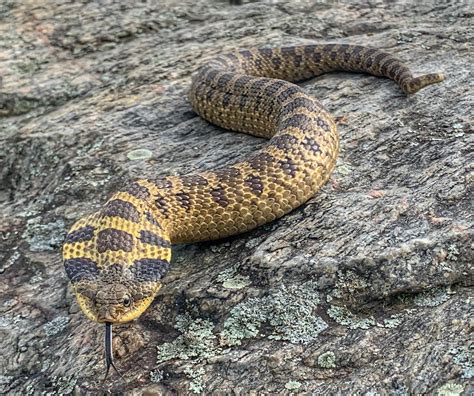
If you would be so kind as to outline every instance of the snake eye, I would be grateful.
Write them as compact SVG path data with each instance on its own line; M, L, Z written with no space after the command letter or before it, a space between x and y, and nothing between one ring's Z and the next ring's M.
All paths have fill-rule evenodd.
M128 307L131 305L131 299L128 297L124 297L122 302L123 306Z

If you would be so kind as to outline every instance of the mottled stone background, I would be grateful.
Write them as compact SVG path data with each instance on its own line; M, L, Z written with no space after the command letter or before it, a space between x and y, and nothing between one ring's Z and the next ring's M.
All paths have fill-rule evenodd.
M472 394L472 286L473 282L472 230L472 117L473 11L468 2L342 1L262 1L233 6L224 1L108 1L4 0L0 1L0 337L0 393L33 394L95 393L103 389L131 394L248 393L388 394L393 395L421 394ZM218 242L176 247L173 267L156 302L137 322L115 327L117 364L126 382L113 375L102 389L100 381L104 371L102 348L103 328L87 320L78 309L61 264L59 249L67 229L76 218L100 206L117 186L133 177L184 174L233 162L264 144L262 140L216 128L195 116L185 96L192 72L210 56L238 47L332 41L370 45L390 51L408 62L416 73L445 71L446 81L407 98L390 80L346 73L326 75L304 84L307 92L318 97L339 120L343 148L332 179L311 201L286 217L250 233Z

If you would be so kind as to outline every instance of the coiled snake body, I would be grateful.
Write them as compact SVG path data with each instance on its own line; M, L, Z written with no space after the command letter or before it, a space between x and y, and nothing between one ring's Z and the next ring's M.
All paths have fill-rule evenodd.
M171 244L216 239L244 232L280 217L307 201L328 179L335 165L339 148L339 138L334 120L319 102L293 83L331 71L353 71L388 77L396 82L406 94L414 93L425 86L443 80L443 74L437 73L414 78L408 68L396 58L380 50L351 45L327 44L245 50L219 56L205 64L194 76L189 96L193 108L201 117L221 127L271 139L264 148L243 161L220 169L187 176L170 176L156 180L142 179L131 182L111 197L102 209L77 221L68 233L63 248L64 265L80 306L88 318L99 323L122 323L138 318L153 300L161 285L160 280L168 271L171 254Z

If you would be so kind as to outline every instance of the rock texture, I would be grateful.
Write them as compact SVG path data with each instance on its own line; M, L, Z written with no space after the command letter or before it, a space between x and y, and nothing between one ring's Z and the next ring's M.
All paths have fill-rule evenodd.
M293 394L472 394L472 293L473 275L472 234L472 174L468 166L472 158L472 95L470 91L474 25L469 2L391 2L267 1L231 5L223 1L69 2L25 0L4 0L0 6L0 182L0 350L0 394L83 394L104 391L145 395L180 393ZM191 74L206 58L233 48L310 42L341 42L377 46L400 56L418 72L445 71L447 81L405 98L392 81L361 75L329 74L304 84L306 91L318 97L339 120L342 143L341 159L329 183L306 205L278 221L247 234L219 242L175 247L173 268L153 306L136 323L114 327L116 362L125 380L114 375L102 386L104 367L102 348L103 327L88 321L77 308L62 267L59 250L66 231L75 219L100 206L114 189L129 178L191 172L223 165L243 157L265 143L258 139L221 130L196 117L185 97Z

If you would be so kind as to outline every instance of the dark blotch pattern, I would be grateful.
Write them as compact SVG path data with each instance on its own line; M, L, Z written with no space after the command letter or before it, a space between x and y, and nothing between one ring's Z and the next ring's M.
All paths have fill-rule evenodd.
M296 137L292 135L286 134L281 134L283 135L278 135L276 136L272 139L270 144L282 150L291 150L297 142L298 141Z
M283 172L293 177L295 176L298 169L296 164L295 164L291 158L287 157L285 159L278 162L279 165Z
M145 200L149 198L150 197L150 193L148 189L146 187L142 186L135 182L134 182L129 185L123 191L128 193L133 196L140 199Z
M181 181L184 187L191 187L204 186L208 185L208 181L203 177L199 175L190 175L186 176L181 176Z
M284 120L281 124L281 128L283 129L291 127L301 128L312 123L312 119L306 115L304 114L296 114Z
M262 193L264 188L263 185L262 181L260 177L256 175L249 175L245 180L245 184L249 186L251 190L251 192L257 196L260 196Z
M191 200L190 195L184 192L180 192L175 195L180 206L182 207L188 211L191 209Z
M154 182L155 185L160 189L169 189L173 187L173 185L171 181L165 178L161 179L159 179Z
M314 101L308 98L300 97L296 97L298 98L295 98L289 102L283 107L284 111L291 112L297 109L298 108L304 108L308 110L309 111L317 111L318 107Z
M235 81L234 88L240 90L244 89L249 82L253 80L253 78L249 76L245 75L244 75L240 77Z
M145 215L146 220L152 224L162 229L161 224L156 220L151 212L146 212Z
M133 236L125 231L109 228L99 232L97 238L97 252L102 253L108 251L115 251L122 250L126 252L131 252L133 248Z
M303 144L304 148L310 151L315 154L319 152L320 150L320 148L317 142L312 138L306 138L303 140Z
M214 188L210 191L210 193L213 199L216 203L222 207L226 207L229 203L229 202L226 196L225 191L221 186Z
M153 245L165 248L169 248L171 246L170 242L164 239L158 235L149 231L144 230L140 230L140 239L142 243L150 244Z
M87 279L94 279L98 277L100 271L95 262L89 259L85 258L72 258L64 261L64 265L66 273L69 278L73 284L82 280Z
M140 214L133 204L129 202L120 199L116 199L108 202L103 208L100 212L105 216L113 216L122 218L133 222L138 223L140 219Z
M329 124L323 119L319 117L318 117L316 121L316 124L326 132L328 132L330 129Z
M263 171L266 167L270 166L274 159L270 154L263 152L264 153L259 153L255 155L248 160L248 163L250 166L252 168L259 171Z
M302 91L301 90L299 87L289 83L288 86L288 88L279 94L276 99L279 103L285 102L287 100L292 96Z
M167 261L158 259L141 259L136 261L135 261L133 265L129 267L130 272L132 273L136 281L141 282L155 282L161 279L165 275L169 268L169 264Z
M169 208L165 198L162 196L160 195L159 194L155 200L155 205L158 210L166 217L168 217Z
M215 176L216 176L218 181L221 182L227 182L232 181L236 178L240 176L240 170L236 168L229 166L229 167L222 169L216 170L215 172Z
M70 243L83 242L91 240L93 238L95 229L92 225L88 225L70 233L66 236L65 243Z

